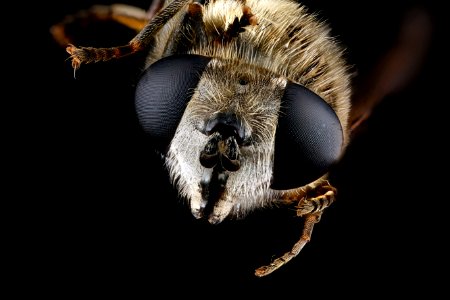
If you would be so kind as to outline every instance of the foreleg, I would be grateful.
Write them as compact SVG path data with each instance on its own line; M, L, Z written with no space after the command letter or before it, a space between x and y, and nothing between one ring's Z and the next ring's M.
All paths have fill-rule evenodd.
M265 276L280 268L282 266L298 255L305 245L310 241L314 225L319 222L323 211L335 201L336 190L326 179L322 179L304 187L286 192L283 196L281 203L286 204L290 204L297 203L296 208L297 216L304 217L304 223L302 233L300 238L294 245L291 250L275 260L267 266L263 266L255 270L255 275L259 277Z
M115 59L148 49L154 41L154 36L172 17L192 0L175 0L155 15L149 23L126 45L116 47L106 48L82 47L76 47L73 45L69 45L66 49L69 54L71 54L72 66L74 69L78 69L82 63L89 63L103 61L107 61L111 59Z
M73 42L73 38L68 31L69 28L75 24L79 24L87 28L93 23L100 22L114 21L136 31L136 33L143 29L154 13L153 4L148 13L144 9L124 4L114 4L112 5L95 5L88 9L82 10L75 14L66 16L62 21L54 25L49 29L55 41L63 47L67 46ZM159 0L157 2L163 2Z

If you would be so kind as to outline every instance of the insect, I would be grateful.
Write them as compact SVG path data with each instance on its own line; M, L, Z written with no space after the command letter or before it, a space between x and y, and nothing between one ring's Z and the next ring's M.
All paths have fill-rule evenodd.
M328 180L329 170L341 158L350 140L352 124L358 124L359 119L351 123L351 72L344 58L344 50L336 39L331 36L329 27L319 20L302 5L294 1L218 0L202 1L182 0L164 1L153 1L148 11L128 5L94 6L89 11L89 17L114 20L136 30L137 34L128 44L109 48L98 48L73 45L63 29L73 18L52 27L53 36L69 53L75 71L85 64L106 61L145 52L146 58L136 87L135 100L136 112L141 125L164 158L171 180L181 196L187 200L194 218L205 218L212 224L217 224L228 218L243 218L256 209L284 206L294 208L303 221L302 235L290 250L267 265L256 268L255 275L259 277L265 276L280 268L296 256L310 240L314 226L321 218L323 213L335 200L337 191Z

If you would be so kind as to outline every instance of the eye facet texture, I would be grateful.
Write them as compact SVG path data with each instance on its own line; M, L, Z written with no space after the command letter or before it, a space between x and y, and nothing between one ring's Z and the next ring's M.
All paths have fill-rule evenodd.
M173 137L177 127L181 119L187 104L191 98L194 90L198 84L199 80L204 69L210 60L210 58L197 55L179 55L164 58L156 62L149 67L145 71L138 82L135 94L135 105L138 118L141 125L146 133L150 135L159 146L165 150Z
M271 188L278 190L297 188L309 183L324 175L340 156L343 144L343 134L341 124L334 110L319 96L303 86L290 82L286 87L284 95L282 99L278 123L276 131L273 173Z

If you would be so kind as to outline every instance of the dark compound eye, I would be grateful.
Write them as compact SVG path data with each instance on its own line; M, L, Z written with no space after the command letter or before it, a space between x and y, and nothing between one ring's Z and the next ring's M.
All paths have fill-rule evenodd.
M138 118L145 132L151 136L158 145L163 151L167 147L174 135L177 127L187 105L192 96L194 90L197 86L202 73L206 66L210 62L210 58L197 55L181 55L167 57L160 60L151 65L142 75L137 85L135 96L135 105Z
M341 154L343 143L343 134L341 124L334 110L319 96L303 86L293 83L288 83L282 99L275 141L275 153L271 188L279 190L290 189L300 187L313 181L324 175L339 158Z

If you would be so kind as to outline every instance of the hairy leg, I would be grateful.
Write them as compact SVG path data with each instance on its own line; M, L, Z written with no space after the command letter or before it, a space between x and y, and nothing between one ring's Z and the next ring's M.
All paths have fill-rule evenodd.
M115 4L111 5L95 5L86 10L82 10L72 15L68 15L60 22L54 25L49 29L55 41L63 47L67 46L73 42L72 37L67 32L68 27L74 24L83 24L86 26L95 22L114 21L138 32L142 30L156 12L150 10L149 12L137 7L123 4ZM158 3L162 1L154 1ZM148 14L151 11L153 14Z
M82 47L75 47L74 45L70 45L65 49L71 56L72 62L72 66L75 70L79 68L82 63L89 63L101 61L107 61L111 59L115 59L138 52L148 49L151 47L154 40L154 35L179 11L184 7L185 7L193 0L175 0L155 15L149 23L126 45L116 47L106 48Z
M284 193L281 203L291 205L296 203L297 216L303 217L304 221L302 233L300 238L294 245L291 250L287 252L280 257L276 258L273 262L268 265L260 267L255 271L255 275L259 277L265 276L280 268L292 259L297 256L306 244L310 241L314 225L319 222L323 211L335 201L336 190L326 179L322 179L304 187Z
M297 256L306 244L310 240L315 223L319 222L322 212L316 212L316 213L305 215L304 227L300 239L295 243L291 250L280 257L276 259L268 265L262 266L255 270L255 276L262 277L268 275L279 268L284 265L292 259Z

